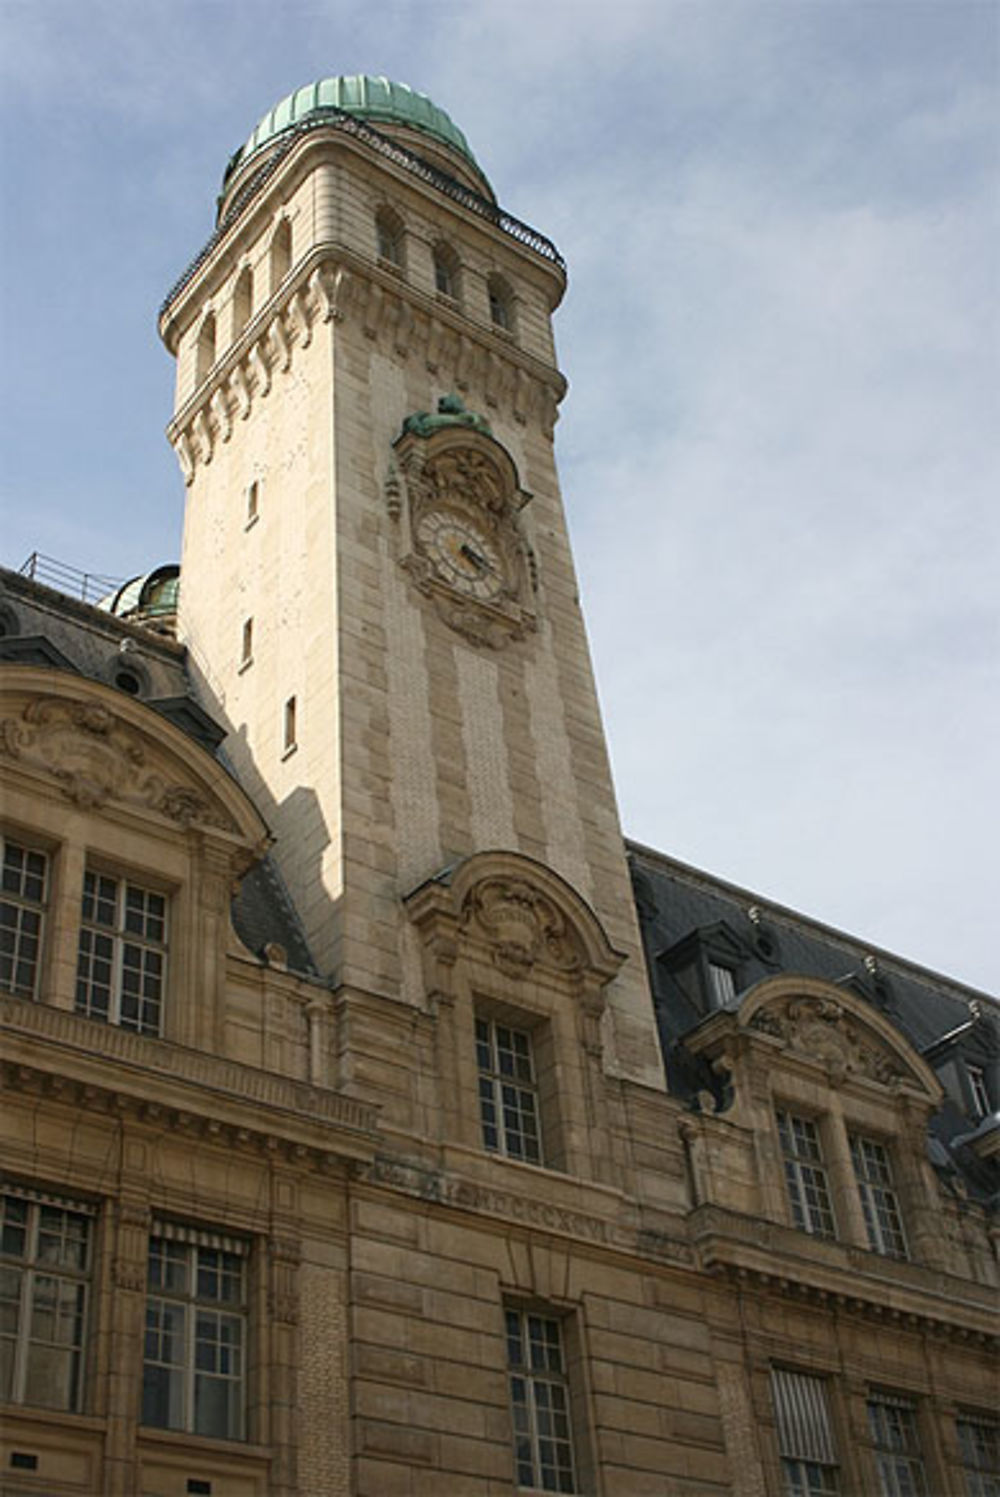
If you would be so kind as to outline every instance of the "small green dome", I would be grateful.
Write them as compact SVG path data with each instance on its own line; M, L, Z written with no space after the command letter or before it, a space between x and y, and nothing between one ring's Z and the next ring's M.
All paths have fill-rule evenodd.
M276 104L260 121L245 144L231 159L226 174L226 180L252 156L284 131L303 121L316 112L333 107L372 121L406 126L422 132L460 153L481 177L481 171L463 134L447 115L428 98L405 85L380 77L356 75L327 78L300 88Z

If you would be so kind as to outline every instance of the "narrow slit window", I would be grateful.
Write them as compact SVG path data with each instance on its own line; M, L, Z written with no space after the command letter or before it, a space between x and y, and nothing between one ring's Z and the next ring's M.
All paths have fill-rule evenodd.
M199 385L206 379L216 361L216 323L214 314L209 313L203 321L198 338L196 354L196 380Z
M285 754L292 752L297 746L297 707L296 696L292 695L285 701L283 717L283 750Z
M233 300L233 336L237 337L251 320L253 302L253 274L250 266L245 266L240 273L235 286Z
M270 257L270 294L274 295L291 268L292 250L291 225L287 219L283 219L276 230L271 244Z
M457 257L449 245L439 244L433 250L435 289L441 295L453 300L458 299L458 268Z
M242 628L240 668L248 666L253 660L253 637L254 627L252 617L245 620Z
M382 209L377 213L375 222L377 255L379 260L398 269L403 268L403 223L391 209Z
M491 321L494 327L506 332L513 332L513 296L509 286L500 276L491 276L488 283L489 308Z
M254 479L248 486L246 492L246 516L245 523L247 528L256 523L259 515L259 480Z

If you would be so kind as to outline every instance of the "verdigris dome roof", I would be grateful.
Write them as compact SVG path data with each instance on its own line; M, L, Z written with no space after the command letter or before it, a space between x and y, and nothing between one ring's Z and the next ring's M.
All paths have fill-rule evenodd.
M402 84L381 77L355 75L327 78L298 89L280 101L262 118L244 145L233 157L227 169L227 177L280 134L321 110L334 107L377 123L402 125L424 133L460 153L477 172L481 171L462 132L443 111L427 97Z

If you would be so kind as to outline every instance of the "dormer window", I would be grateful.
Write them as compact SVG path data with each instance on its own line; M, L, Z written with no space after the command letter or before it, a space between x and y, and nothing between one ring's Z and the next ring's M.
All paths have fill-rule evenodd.
M728 1007L735 999L737 991L735 973L732 968L710 960L708 964L709 990L710 1005L714 1009Z
M975 1115L981 1118L989 1115L992 1111L985 1071L983 1067L967 1064L966 1071Z

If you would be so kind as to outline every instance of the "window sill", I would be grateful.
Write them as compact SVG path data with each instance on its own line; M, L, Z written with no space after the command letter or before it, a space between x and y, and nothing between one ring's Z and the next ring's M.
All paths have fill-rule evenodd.
M280 757L280 762L285 762L296 754L298 747L297 742L285 748Z
M256 1445L236 1437L226 1438L207 1436L183 1431L164 1429L140 1424L138 1434L139 1442L161 1445L167 1448L182 1448L212 1455L231 1457L237 1455L260 1460L269 1460L273 1453L270 1446Z
M246 659L241 661L238 668L238 674L242 674L246 671L251 668L254 662L252 655Z
M258 524L259 515L254 515L246 520L244 527L244 531L248 531Z
M3 1412L2 1422L6 1427L9 1439L11 1425L16 1421L23 1421L50 1427L65 1427L69 1422L75 1430L100 1432L105 1432L107 1422L104 1417L67 1411L62 1411L17 1403L0 1402L0 1408Z

